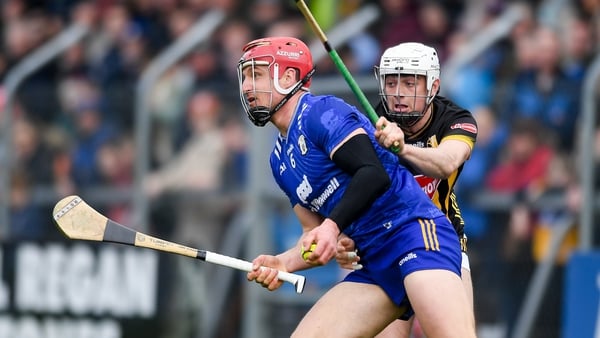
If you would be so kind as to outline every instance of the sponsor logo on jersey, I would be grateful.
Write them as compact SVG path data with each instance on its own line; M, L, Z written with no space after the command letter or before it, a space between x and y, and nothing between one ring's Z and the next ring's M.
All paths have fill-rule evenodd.
M437 179L429 177L422 175L415 175L414 177L423 190L431 200L433 197L441 181L440 179Z
M401 266L405 263L409 261L410 260L418 258L416 254L412 252L409 253L399 261L398 265Z
M473 133L477 133L477 128L474 124L470 123L456 123L449 128L454 129L461 129L468 132Z
M304 135L300 135L300 136L298 139L298 145L300 149L302 155L305 155L307 152L307 147L305 137Z
M337 178L333 177L329 182L329 183L325 189L321 194L320 196L313 200L311 202L310 210L314 212L318 212L323 205L327 200L340 186L339 182L338 182Z
M302 202L306 204L308 196L311 194L313 190L312 187L308 181L306 175L303 175L303 179L300 183L298 187L296 189L296 193L298 197Z

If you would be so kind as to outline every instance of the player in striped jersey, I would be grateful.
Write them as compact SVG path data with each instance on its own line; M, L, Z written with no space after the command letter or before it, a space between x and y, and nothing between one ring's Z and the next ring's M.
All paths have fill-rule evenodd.
M363 268L350 273L321 297L300 322L291 337L307 338L373 337L398 317L409 317L414 313L430 338L442 337L475 338L474 319L460 277L460 249L456 233L447 218L425 195L409 171L399 163L399 158L377 143L373 124L354 107L333 96L314 96L308 90L314 69L309 49L298 38L274 37L255 40L246 45L238 67L241 102L248 117L256 126L263 126L270 122L278 129L279 135L270 157L272 174L280 188L284 191L303 228L303 233L295 247L277 255L261 255L254 259L254 269L246 277L273 291L283 285L277 278L277 269L292 272L325 264L335 257L338 238L341 233L353 239L360 250ZM298 253L316 243L311 253L304 258ZM261 266L276 268L260 270Z
M400 149L398 155L405 166L410 169L423 190L440 210L444 212L451 221L459 237L462 254L461 272L463 283L471 304L473 304L473 295L463 218L459 209L454 192L454 187L465 163L469 157L476 141L477 131L476 121L470 112L456 105L448 99L437 95L440 87L440 66L436 50L420 43L402 43L387 49L382 56L379 67L375 67L380 91L381 100L376 109L380 119L377 124L376 136L380 144L388 148L394 146ZM349 238L340 241L337 258L339 264L347 268L360 267L357 263L360 257L348 257L347 252L353 252L354 246ZM409 337L412 320L407 321L396 321L377 337L392 337L397 338Z

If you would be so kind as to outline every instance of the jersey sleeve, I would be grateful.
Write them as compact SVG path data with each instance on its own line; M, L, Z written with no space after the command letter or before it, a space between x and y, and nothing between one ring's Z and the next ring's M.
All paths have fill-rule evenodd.
M305 134L316 145L329 154L352 132L357 129L362 127L359 116L359 112L356 109L340 100L333 97L325 97L313 105L311 114L309 114L304 122Z
M454 118L448 120L441 139L441 143L445 140L458 140L467 143L472 150L475 144L478 131L476 121L470 112L463 110L455 114Z

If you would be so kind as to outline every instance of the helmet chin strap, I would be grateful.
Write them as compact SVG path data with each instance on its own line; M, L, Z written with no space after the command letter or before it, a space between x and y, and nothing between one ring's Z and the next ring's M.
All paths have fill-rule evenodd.
M273 109L269 110L269 107L265 106L259 106L253 107L248 110L248 117L253 124L258 127L263 127L270 121L272 116L295 94L308 82L315 72L316 68L310 70L302 80L298 81L295 86L290 88L286 90L282 89L276 81L274 85L278 92L283 94L287 93L285 96Z
M401 115L397 122L398 124L405 133L405 134L410 135L418 133L426 124L418 130L414 131L414 132L407 130L417 124L425 115L430 106L433 101L432 99L424 108L422 112L415 111L404 114Z
M274 108L269 111L268 107L264 106L259 106L251 108L248 113L250 119L255 125L260 127L265 126L272 116L295 94L308 82L315 72L316 68L312 68L305 76L305 77L294 86L287 90L280 89L278 82L276 80L274 85L279 92L283 94L287 92L285 96Z
M250 121L256 126L262 127L264 126L269 122L271 115L267 106L256 106L256 107L252 107L247 110L247 115Z

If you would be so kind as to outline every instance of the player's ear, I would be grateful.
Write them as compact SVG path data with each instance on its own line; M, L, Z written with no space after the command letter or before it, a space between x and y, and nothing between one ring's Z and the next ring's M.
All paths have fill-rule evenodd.
M298 81L297 76L298 78L298 72L296 69L292 68L287 68L284 72L280 79L280 83L283 88L288 88L294 84Z
M433 81L432 86L431 93L433 94L435 93L439 93L440 85L440 80L439 78Z

